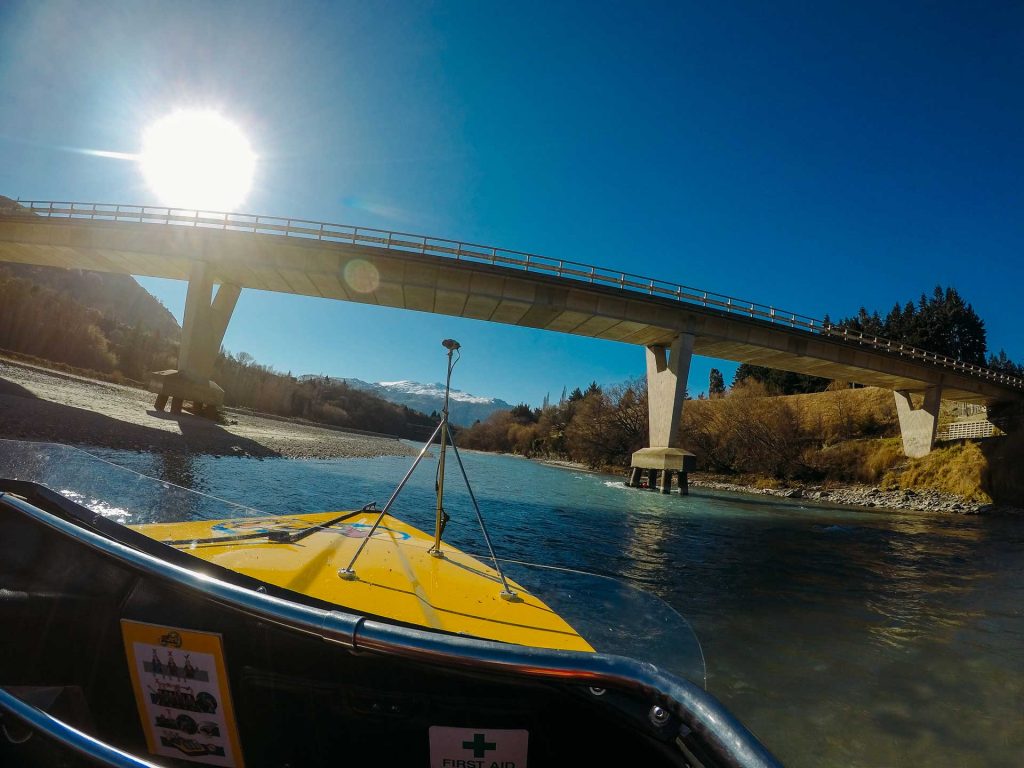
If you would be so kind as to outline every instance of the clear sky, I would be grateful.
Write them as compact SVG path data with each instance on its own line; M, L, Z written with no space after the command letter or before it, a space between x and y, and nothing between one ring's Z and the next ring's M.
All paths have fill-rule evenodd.
M24 199L159 203L134 163L81 151L136 153L148 124L183 107L215 108L244 130L260 160L244 211L409 231L491 244L622 269L754 300L817 317L887 309L942 284L955 286L986 321L991 349L1023 362L1024 201L1024 3L832 3L278 2L46 2L0 1L0 194ZM441 339L453 335L465 345L456 385L467 391L535 404L569 386L618 382L644 373L643 351L638 347L452 318L246 290L240 300L224 344L279 369L381 380L438 380L443 374ZM180 319L185 285L147 279L148 286ZM695 357L690 392L705 390L711 365L731 376L735 365Z

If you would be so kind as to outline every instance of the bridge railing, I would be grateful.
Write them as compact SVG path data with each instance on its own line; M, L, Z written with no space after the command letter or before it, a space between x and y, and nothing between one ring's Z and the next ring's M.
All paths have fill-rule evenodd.
M50 201L21 201L20 206L39 216L116 222L120 221L186 226L346 243L493 265L516 270L537 273L659 297L739 315L929 363L1024 391L1024 378L961 361L902 343L828 323L819 319L760 303L617 270L525 252L410 233L299 219L225 212L214 212L152 206Z

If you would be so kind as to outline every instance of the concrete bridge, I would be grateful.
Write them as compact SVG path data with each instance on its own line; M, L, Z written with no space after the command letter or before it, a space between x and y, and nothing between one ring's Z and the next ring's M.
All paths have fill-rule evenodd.
M179 409L182 399L211 404L222 403L223 393L209 377L241 288L253 288L452 315L630 343L646 348L650 409L650 445L634 457L634 480L642 468L661 475L664 490L673 473L689 468L677 433L691 355L695 354L893 389L907 456L925 456L934 444L940 400L947 399L988 405L1024 399L1022 379L895 342L842 329L794 312L619 271L498 248L416 235L294 219L137 206L47 202L0 205L0 260L185 280L189 281L178 370L155 374L151 384L161 406L168 396ZM924 396L920 408L911 407L911 394Z

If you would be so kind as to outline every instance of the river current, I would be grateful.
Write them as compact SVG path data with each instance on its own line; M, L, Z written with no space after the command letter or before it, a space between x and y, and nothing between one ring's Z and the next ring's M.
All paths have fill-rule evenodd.
M946 516L842 509L694 489L687 498L625 488L620 478L550 467L514 457L465 452L462 456L500 557L570 567L620 578L659 596L691 622L704 647L710 689L789 766L974 766L1018 768L1024 764L1024 519ZM410 464L409 458L314 460L175 457L97 449L96 454L139 472L272 513L342 509L385 501ZM446 508L452 516L445 538L477 553L484 549L457 467L449 467ZM434 459L426 459L396 504L394 514L426 530L433 530ZM644 657L643 638L637 638L636 656Z

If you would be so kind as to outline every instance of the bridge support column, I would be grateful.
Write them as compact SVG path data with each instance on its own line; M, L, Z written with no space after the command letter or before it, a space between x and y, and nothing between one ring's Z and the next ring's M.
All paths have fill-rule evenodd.
M909 458L919 458L927 455L931 452L936 435L942 389L940 385L926 389L922 408L913 409L909 391L894 391L897 413L905 454Z
M150 374L149 390L157 394L156 407L161 411L170 396L172 412L180 412L183 400L192 401L198 410L203 406L214 407L223 404L224 390L210 379L221 344L241 290L238 285L222 284L213 295L213 282L206 262L194 262L191 268L185 308L177 370L160 371Z
M658 475L662 474L661 493L670 493L672 473L678 473L680 493L686 494L688 487L686 473L695 469L695 456L679 448L679 425L694 342L693 334L679 334L670 346L651 346L646 349L649 414L649 431L650 447L635 452L632 456L630 486L635 485L643 468L648 471L648 488L656 489Z

